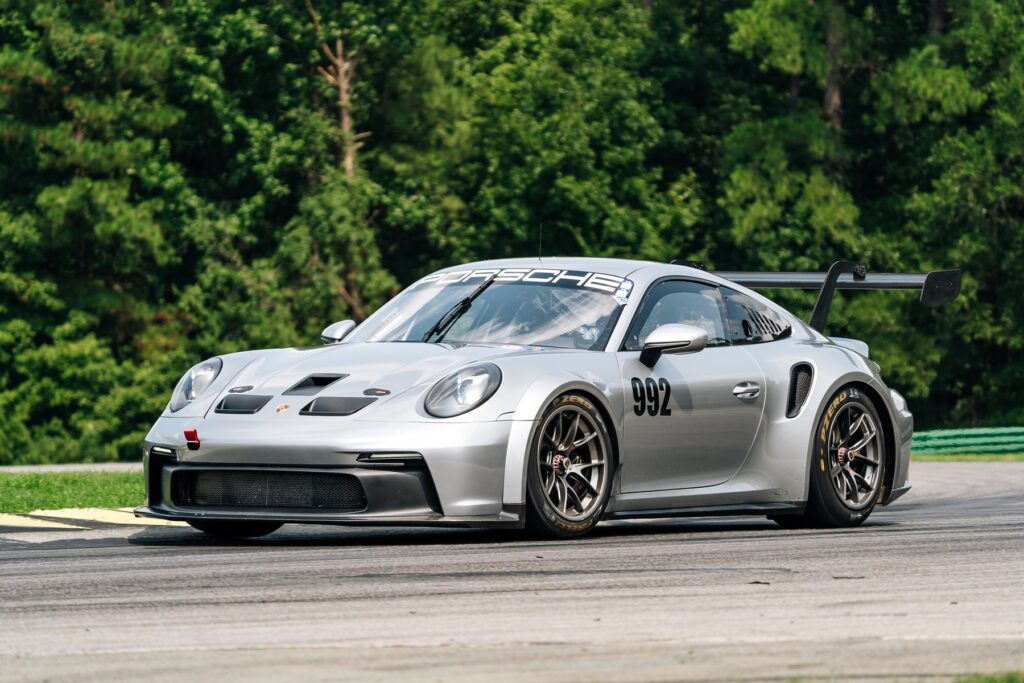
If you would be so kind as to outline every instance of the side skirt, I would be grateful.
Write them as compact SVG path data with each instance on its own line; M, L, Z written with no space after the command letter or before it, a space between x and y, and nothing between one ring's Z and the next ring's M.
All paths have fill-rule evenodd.
M805 502L791 502L789 503L772 503L721 505L681 508L638 510L624 510L608 513L604 519L658 518L671 517L756 515L761 516L771 514L799 514L803 512L805 506Z

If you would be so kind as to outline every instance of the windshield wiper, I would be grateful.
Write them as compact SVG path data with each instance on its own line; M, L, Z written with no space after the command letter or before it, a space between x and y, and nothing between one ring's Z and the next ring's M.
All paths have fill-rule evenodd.
M427 332L423 337L421 341L425 343L430 341L433 336L438 335L437 341L440 341L449 328L471 307L473 301L483 293L494 281L499 273L494 273L478 286L471 294L460 301L456 304L437 321Z

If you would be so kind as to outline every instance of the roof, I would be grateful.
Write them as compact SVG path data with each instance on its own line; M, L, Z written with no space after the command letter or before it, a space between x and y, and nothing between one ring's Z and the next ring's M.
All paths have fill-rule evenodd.
M491 268L538 268L597 272L620 277L625 277L642 267L659 264L651 261L605 258L579 257L528 257L526 258L512 258L488 260L456 265L440 270L444 272L452 272L464 270L477 270Z

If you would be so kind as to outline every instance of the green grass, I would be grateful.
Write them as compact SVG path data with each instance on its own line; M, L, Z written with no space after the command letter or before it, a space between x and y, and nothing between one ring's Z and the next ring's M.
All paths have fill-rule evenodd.
M911 458L912 462L1011 462L1024 461L1024 453L1012 454L986 454L982 455L970 454L922 454L912 453Z
M110 472L71 472L67 473L0 473L0 513L24 513L39 509L50 509L92 507L116 508L142 505L144 498L144 481L142 473Z
M956 683L1024 683L1024 673L1003 673L999 674L977 674L957 679Z

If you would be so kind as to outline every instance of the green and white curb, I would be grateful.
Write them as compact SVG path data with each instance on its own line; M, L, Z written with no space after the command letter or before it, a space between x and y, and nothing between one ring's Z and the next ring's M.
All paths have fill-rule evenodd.
M0 528L24 530L87 530L91 524L139 526L161 526L184 527L187 523L148 518L135 517L132 508L70 508L53 510L36 510L25 515L0 513Z

